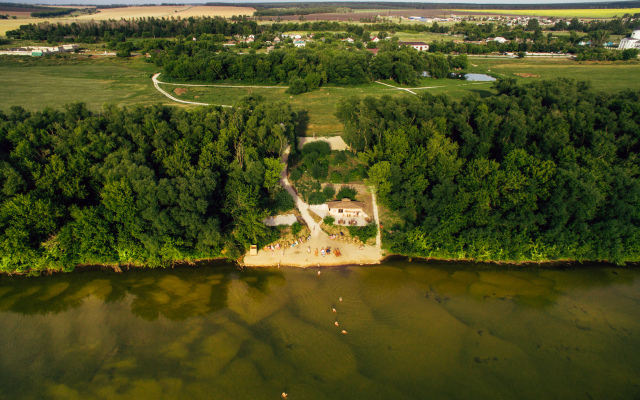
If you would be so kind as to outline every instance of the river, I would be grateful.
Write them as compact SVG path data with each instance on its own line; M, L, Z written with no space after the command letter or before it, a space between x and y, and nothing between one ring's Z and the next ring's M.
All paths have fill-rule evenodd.
M102 270L87 270L39 278L0 277L0 399L279 399L284 391L290 400L305 399L633 399L640 394L640 269L582 265L574 268L508 267L482 264L408 262L399 258L377 266L344 267L317 269L247 269L243 272L223 264L177 269L133 270L120 274Z

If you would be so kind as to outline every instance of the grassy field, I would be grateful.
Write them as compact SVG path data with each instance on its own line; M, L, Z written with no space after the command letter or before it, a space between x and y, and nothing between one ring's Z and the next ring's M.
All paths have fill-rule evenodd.
M509 77L524 81L530 81L534 79L552 79L561 77L579 80L586 80L590 81L594 90L599 91L621 91L627 89L640 90L640 81L637 77L640 69L640 62L636 61L630 62L579 62L562 59L536 59L532 58L518 59L494 59L470 58L470 63L478 66L469 68L473 72L488 73L496 77ZM524 78L514 75L516 73L527 73L540 76L538 78Z
M158 71L154 65L147 63L141 58L127 60L112 58L76 60L71 62L39 59L0 58L0 86L2 90L1 110L7 112L12 105L18 105L30 110L38 110L48 107L59 108L66 104L78 101L86 103L92 110L100 110L106 102L122 106L145 105L158 103L189 107L193 106L175 103L153 88L151 75ZM231 105L244 96L251 93L261 94L270 99L287 101L299 113L301 124L300 135L340 135L342 127L334 115L339 99L352 96L374 95L414 96L408 92L395 89L375 83L371 84L348 88L324 87L319 90L294 96L286 93L284 87L272 89L248 86L239 88L177 86L164 84L163 89L180 99L218 105ZM540 79L549 79L564 77L581 80L590 80L594 89L598 91L619 91L627 89L640 90L640 80L632 78L638 75L640 62L612 63L578 62L566 60L532 59L500 59L470 58L470 72L488 73L498 77L512 77L524 82ZM455 98L461 98L472 93L484 97L494 93L491 82L471 82L456 80L423 78L418 86L422 89L412 89L416 93L446 94ZM539 78L521 78L514 73L538 74ZM21 64L36 63L30 67Z
M2 102L0 102L0 110L7 111L11 106L18 105L30 110L38 110L48 107L60 108L64 104L80 101L86 103L92 110L100 110L105 103L112 103L121 105L152 104L157 102L170 103L171 101L156 91L151 82L151 64L142 63L138 60L120 60L116 59L90 60L70 65L22 66L9 63L5 59L0 59L0 87L2 87Z
M571 18L575 17L580 18L587 18L591 19L606 18L621 17L625 14L631 14L640 13L640 8L624 8L620 9L569 9L547 10L466 10L462 9L458 10L448 10L456 14L473 13L480 13L494 15L512 15L535 16L541 16L567 18Z

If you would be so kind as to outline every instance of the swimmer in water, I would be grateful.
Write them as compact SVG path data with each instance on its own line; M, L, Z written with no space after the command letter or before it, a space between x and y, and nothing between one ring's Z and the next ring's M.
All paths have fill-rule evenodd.
M342 330L341 334L342 333L343 334L347 334L347 331L346 330Z
M321 275L321 271L318 271L317 275L320 276Z
M337 328L339 325L338 321L334 321L336 322L334 323Z
M285 399L289 396L285 393L287 392L283 392L282 394L282 398Z
M341 303L343 299L341 298L343 297L339 297L339 300Z
M333 313L337 313L337 312L336 308L332 308Z

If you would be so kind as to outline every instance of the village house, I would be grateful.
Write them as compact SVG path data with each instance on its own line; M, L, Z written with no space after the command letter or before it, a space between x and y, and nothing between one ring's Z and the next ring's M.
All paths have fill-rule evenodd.
M428 51L429 47L429 45L423 42L399 42L399 45L405 45L410 46L419 51Z
M301 40L296 40L295 42L294 40L294 45L297 47L305 47L305 41Z
M348 198L345 198L339 201L326 202L329 210L329 214L335 218L337 224L344 225L364 225L369 218L369 217L364 211L364 202L353 201Z

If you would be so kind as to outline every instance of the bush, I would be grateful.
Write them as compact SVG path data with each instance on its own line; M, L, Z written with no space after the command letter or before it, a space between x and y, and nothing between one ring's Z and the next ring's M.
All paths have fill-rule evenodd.
M347 186L346 186L341 187L341 188L336 196L337 199L349 198L350 200L355 201L356 199L357 192L354 188Z
M281 212L289 210L295 208L295 203L293 197L285 190L281 189L275 194L274 198L275 208L274 206L276 212Z
M339 183L343 182L343 177L342 173L338 172L339 171L335 171L331 173L330 180L333 183Z
M296 220L291 226L291 230L293 235L297 235L302 229L302 225L298 222Z
M311 204L322 204L326 202L326 198L324 194L321 192L316 191L310 194L308 199L308 203Z
M323 219L323 223L328 226L332 227L335 221L335 218L332 216L328 215Z
M323 188L323 192L324 196L328 199L333 199L336 193L334 186L328 185Z
M290 83L289 87L286 92L292 94L298 94L305 93L307 90L306 85L304 80L300 78L295 78L290 81Z
M352 237L356 237L363 242L365 242L371 238L375 237L377 233L377 227L375 223L371 223L363 227L353 226L349 226L348 229L349 232Z
M300 168L295 168L295 169L291 171L289 176L291 180L296 181L302 178L303 172Z
M347 157L345 153L345 151L339 151L334 157L332 163L333 165L337 165L343 163L347 161Z
M319 157L327 156L331 154L330 144L325 141L314 141L316 142L311 142L304 145L301 150L302 154L305 156L315 152L321 156Z
M326 179L326 178L328 174L328 165L325 164L327 163L317 162L311 166L310 171L311 174L314 179L322 180Z

